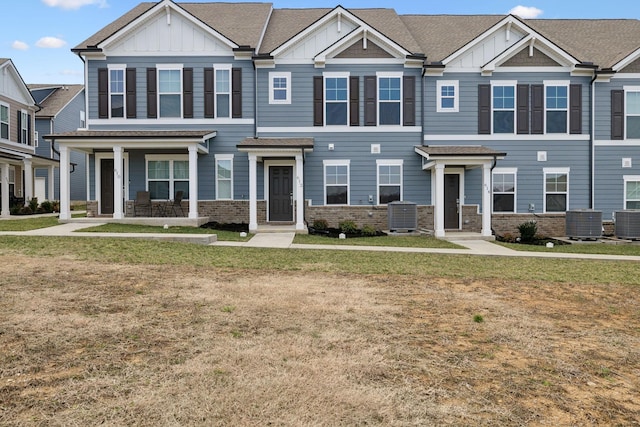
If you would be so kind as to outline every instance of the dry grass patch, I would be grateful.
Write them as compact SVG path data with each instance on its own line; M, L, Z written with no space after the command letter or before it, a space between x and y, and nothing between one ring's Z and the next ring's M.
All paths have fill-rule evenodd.
M17 425L292 425L541 425L637 424L640 407L640 289L636 286L433 278L426 275L381 275L229 269L206 267L104 264L92 261L79 263L69 259L6 255L0 257L0 424Z

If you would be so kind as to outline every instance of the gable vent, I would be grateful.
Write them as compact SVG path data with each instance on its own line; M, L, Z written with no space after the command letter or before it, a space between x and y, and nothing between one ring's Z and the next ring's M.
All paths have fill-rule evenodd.
M412 202L396 201L394 202L388 203L388 227L391 232L411 232L417 230L417 204Z

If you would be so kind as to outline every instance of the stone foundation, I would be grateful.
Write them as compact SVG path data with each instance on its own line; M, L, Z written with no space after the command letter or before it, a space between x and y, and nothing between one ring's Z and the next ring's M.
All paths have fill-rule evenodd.
M348 220L355 222L358 228L368 225L380 230L388 230L388 210L387 206L311 206L307 205L305 211L305 219L308 225L312 226L315 220L321 219L326 221L329 227L337 228L341 222ZM433 206L417 206L418 220L418 228L425 228L432 229L433 225Z
M566 222L564 213L556 214L492 214L492 227L496 235L504 235L508 233L514 236L519 236L518 226L523 223L530 221L536 221L538 233L538 235L550 237L562 237L566 235Z

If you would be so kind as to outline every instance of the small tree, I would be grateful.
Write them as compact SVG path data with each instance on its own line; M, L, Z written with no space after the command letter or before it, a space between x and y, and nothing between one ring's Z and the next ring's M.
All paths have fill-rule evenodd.
M531 220L526 222L519 225L518 227L521 237L521 241L524 243L528 243L533 241L537 233L537 226L536 221Z

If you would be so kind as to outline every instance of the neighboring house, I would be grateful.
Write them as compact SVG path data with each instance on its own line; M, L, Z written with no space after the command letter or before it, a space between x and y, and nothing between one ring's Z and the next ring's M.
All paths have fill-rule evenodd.
M195 221L248 222L252 231L272 223L292 223L298 231L319 218L334 224L346 219L387 229L388 202L415 202L420 228L432 229L437 237L453 229L483 234L516 232L518 224L535 218L543 234L563 234L566 210L598 208L608 220L616 210L640 207L640 20L525 20L512 16L458 16L398 15L393 9L273 9L269 3L177 3L165 0L153 4L144 2L73 49L85 62L88 129L46 136L59 144L61 156L61 220L69 219L70 149L88 152L89 210L121 220L132 214L131 203L138 191L147 190L156 202L174 198L175 191L183 191L189 218Z
M34 195L34 170L38 168L47 168L52 172L58 162L48 157L39 156L36 152L34 117L39 108L37 104L13 63L10 59L0 58L0 216L9 216L11 206L25 206Z
M42 108L35 114L35 125L37 140L36 153L41 156L55 159L59 159L57 147L50 141L45 141L42 137L49 134L73 131L85 128L86 124L85 111L85 100L84 85L76 84L65 85L43 84L29 84L28 86L36 102ZM74 201L87 201L86 153L72 151L69 156L72 166L70 178L70 198ZM54 180L48 180L52 171L45 169L36 169L35 176L35 187L34 196L41 200L59 200L59 168L56 167L53 172Z

